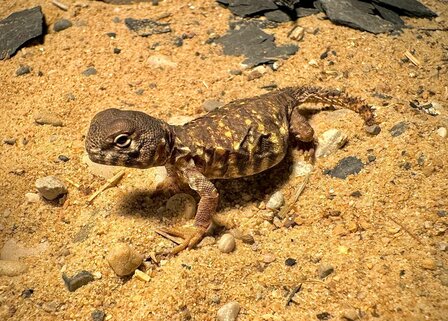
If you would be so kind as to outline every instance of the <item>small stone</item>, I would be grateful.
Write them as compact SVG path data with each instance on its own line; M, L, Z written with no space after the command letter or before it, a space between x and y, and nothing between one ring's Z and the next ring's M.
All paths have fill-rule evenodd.
M106 316L105 312L100 310L95 310L91 313L91 317L93 321L104 321L106 317Z
M151 66L157 68L165 68L163 67L175 68L177 67L177 63L176 63L171 60L166 56L162 55L152 55L147 59L147 63Z
M445 127L439 127L436 132L437 132L438 135L443 138L446 138L448 133L447 132L447 128Z
M184 193L180 193L176 194L169 198L166 204L166 208L170 211L175 215L181 215L187 219L191 219L195 216L196 212L197 205L196 201L192 195Z
M132 274L143 262L143 256L135 251L128 245L124 243L119 243L114 246L106 257L106 259L111 267L118 276L124 276Z
M87 77L90 76L95 75L97 74L97 70L93 67L90 67L88 68L82 72L83 75Z
M25 66L20 66L16 71L16 76L21 76L27 74L29 74L31 72L31 68L27 65L23 65Z
M25 199L26 203L38 203L40 201L40 197L39 194L35 193L26 193L25 195Z
M297 264L297 261L295 259L291 258L287 258L285 261L285 265L288 266L293 266Z
M121 53L121 49L120 48L116 48L116 46L113 50L113 53L116 54L120 54Z
M134 277L144 282L149 282L150 280L150 276L147 274L137 269L134 273Z
M438 249L441 251L446 252L448 249L448 243L444 242L440 242L438 245Z
M289 36L289 38L297 41L301 41L302 40L304 36L305 30L304 28L300 26L296 26L295 28L291 30L288 36Z
M24 299L26 299L31 297L34 291L33 289L27 288L29 289L25 289L23 292L22 290L21 297Z
M421 262L421 267L428 270L435 270L437 266L436 261L430 258L426 258L428 259L423 259Z
M64 155L59 155L58 158L60 161L65 162L69 161L70 159L70 158Z
M381 127L379 125L375 124L374 125L366 126L365 127L365 131L370 134L373 135L378 135L381 131Z
M310 163L305 161L297 160L299 161L295 161L291 167L291 171L294 177L299 177L305 176L309 174L313 171L313 165Z
M218 242L218 249L223 253L228 253L232 252L235 248L236 243L235 241L235 237L231 234L227 233L222 236Z
M47 177L36 179L35 186L40 194L46 199L51 201L69 192L64 184L61 180L54 176L47 176Z
M218 295L213 295L211 298L211 302L215 304L219 304L221 299L220 300L220 296Z
M202 104L202 108L206 111L209 112L219 108L225 105L223 104L225 103L215 100L207 100Z
M217 315L217 320L220 321L234 321L236 320L240 310L240 306L238 302L233 301L228 303L224 305L218 310Z
M156 21L148 19L142 19L126 18L124 21L126 26L131 30L137 33L139 36L146 37L156 34L159 34L171 32L171 29L169 23L160 23Z
M247 77L247 80L250 81L257 79L262 77L263 75L260 71L256 70L255 70L251 72L250 72Z
M283 193L284 192L278 191L271 196L266 205L267 208L273 210L277 210L283 205L285 201Z
M271 253L268 253L263 256L263 262L267 264L269 264L275 261L276 259L275 255Z
M55 32L59 32L69 28L73 25L71 21L66 19L60 19L54 23L53 29Z
M62 277L65 284L67 288L70 292L74 292L75 291L79 288L93 281L94 281L94 276L89 272L84 270L71 277L66 276L63 272Z
M183 44L183 38L181 37L176 37L173 42L174 45L178 47L181 47Z
M241 240L243 243L251 245L255 243L255 240L253 236L249 234L245 234L241 236Z
M12 138L6 138L8 139L4 139L3 142L8 145L12 145L11 146L16 144L17 140L18 139Z
M107 35L107 36L113 39L115 39L117 35L115 32L109 32L105 34Z
M361 160L356 157L352 156L349 156L339 161L337 165L332 169L324 171L324 173L333 177L339 178L342 179L346 179L349 175L356 174L360 172L364 166L364 165Z
M447 211L443 210L438 210L437 213L438 216L441 217L446 217L448 213Z
M6 276L10 277L17 276L24 273L28 270L28 267L23 263L19 261L5 260L0 260L0 276Z
M318 272L319 278L323 279L325 278L334 272L334 268L332 265L326 264L320 264L318 268Z
M339 149L346 144L348 137L345 133L337 129L329 129L320 136L318 140L318 145L316 151L316 156L318 158L327 156Z
M76 96L74 94L69 92L69 94L68 92L65 96L66 101L68 102L76 100Z
M396 137L401 135L407 130L408 126L409 126L407 122L403 121L402 121L393 126L389 131L392 137Z
M323 312L316 315L316 316L318 320L330 320L332 317L332 315L327 312Z
M343 311L342 316L342 318L343 318L348 321L355 321L360 319L359 316L358 311L355 309L350 309Z
M228 72L232 75L242 75L242 71L237 69L233 69L235 70L231 70Z
M63 124L62 120L61 120L54 115L50 113L40 113L36 115L35 114L34 120L37 124L42 125L50 125L56 127L61 127L64 125Z

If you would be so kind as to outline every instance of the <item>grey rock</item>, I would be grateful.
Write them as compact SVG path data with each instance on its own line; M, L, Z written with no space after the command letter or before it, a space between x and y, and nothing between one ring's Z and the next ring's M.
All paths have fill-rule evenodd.
M356 0L320 0L327 16L333 23L345 25L353 28L362 30L377 34L391 31L395 29L394 24L377 16L370 14L369 9L366 5L369 5Z
M28 288L23 291L22 290L21 297L25 299L26 299L31 297L34 292L34 290L30 288Z
M234 301L233 301L224 305L218 310L217 315L217 320L220 321L234 321L236 320L240 310L240 306L238 302Z
M280 22L278 23L285 22L293 20L292 19L290 15L289 15L285 12L281 10L272 10L274 11L269 11L264 14L265 17L269 20L275 22Z
M56 116L50 113L40 113L34 116L34 118L35 123L37 123L39 125L51 125L56 127L60 127L64 126L63 122Z
M430 18L438 15L425 6L417 0L373 0L373 2L377 3L385 7L390 8L395 11L399 13L413 17L425 17Z
M71 21L67 19L60 19L54 23L53 29L55 32L59 32L69 28L73 25Z
M27 74L28 74L32 71L31 70L30 66L26 65L22 65L24 66L20 66L16 71L16 76L21 76Z
M389 131L392 137L396 137L401 135L408 129L409 125L407 122L403 121L394 125Z
M332 265L326 264L320 264L318 268L318 274L321 279L323 279L328 276L334 272L334 268Z
M97 71L94 67L90 67L88 68L82 72L83 75L88 77L89 76L98 74L97 73Z
M339 161L337 165L332 169L324 171L324 173L333 177L344 179L348 177L349 175L356 174L360 172L364 166L364 165L361 160L356 157L352 156L349 156Z
M336 151L345 145L349 137L345 133L340 130L332 128L326 131L318 138L318 145L316 151L316 157L320 158L325 157Z
M298 7L295 9L295 13L298 18L304 17L319 13L320 11L319 9L315 8L306 8Z
M3 140L4 143L8 145L12 145L11 146L16 144L17 140L18 139L12 138L7 138Z
M24 273L28 270L28 267L23 263L19 261L7 260L0 260L0 276L7 276L9 277L16 276L20 275Z
M378 135L381 131L381 127L379 125L375 124L373 125L365 126L365 131L370 134L373 135Z
M9 58L24 44L28 41L42 35L43 31L43 14L40 6L13 13L6 18L0 21L0 60Z
M148 19L140 19L126 18L124 22L127 27L132 31L136 32L139 36L146 37L156 34L168 33L171 32L170 23L160 23L156 21Z
M59 154L58 159L63 162L67 162L71 159L70 158L64 155L60 155Z
M212 111L221 107L224 106L224 103L216 100L206 100L202 105L203 109L208 112Z
M375 4L373 4L375 8L379 13L382 18L394 24L396 28L397 29L402 28L400 27L404 26L404 21L401 19L399 14L389 9L374 3Z
M229 10L235 15L244 17L249 16L255 15L265 11L274 10L278 9L278 6L271 0L224 0L218 0L219 3L226 5L228 5Z
M47 176L47 177L36 179L35 186L39 192L45 199L50 200L54 200L59 197L68 192L67 188L61 180L54 176Z
M91 313L91 317L93 321L104 321L106 317L106 316L105 312L100 310L95 310Z
M63 280L67 289L71 292L75 291L79 288L93 281L94 281L94 276L89 272L84 270L71 277L68 277L64 272L62 275Z

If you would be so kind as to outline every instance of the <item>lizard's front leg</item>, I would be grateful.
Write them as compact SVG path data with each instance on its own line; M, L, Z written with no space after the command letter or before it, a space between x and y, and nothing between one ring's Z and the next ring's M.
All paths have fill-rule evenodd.
M181 244L173 249L171 253L175 254L187 248L191 249L200 242L211 223L213 214L215 213L218 204L219 196L218 192L214 185L201 173L195 169L187 169L183 171L183 173L190 187L198 193L200 197L195 218L195 224L193 231L189 233L182 232L176 229L163 229L168 233L172 235L181 237L185 240Z

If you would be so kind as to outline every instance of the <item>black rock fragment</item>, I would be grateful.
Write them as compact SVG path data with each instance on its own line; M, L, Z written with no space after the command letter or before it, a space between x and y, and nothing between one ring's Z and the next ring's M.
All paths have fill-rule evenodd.
M43 31L43 24L44 18L40 6L36 6L36 7L13 13L6 18L0 21L0 59L6 59L12 56L17 50L19 48L28 41L42 35Z
M404 22L399 15L395 12L379 5L375 4L372 4L376 7L375 8L379 13L382 18L394 24L395 28L398 29L404 26Z
M137 33L139 36L146 37L150 36L154 34L160 34L172 32L169 23L160 23L153 20L147 19L141 19L125 18L125 25L131 30Z
M84 71L81 73L85 76L89 76L97 74L97 70L93 67L90 67L88 68Z
M316 316L318 320L330 320L332 318L331 314L330 314L327 312L323 312L316 315Z
M363 5L360 1L354 0L320 0L327 16L334 23L344 25L357 29L370 32L375 34L387 32L391 31L395 29L394 24L370 13L370 6Z
M396 137L401 135L406 131L408 127L408 123L404 121L403 121L394 125L389 131L392 137Z
M349 175L356 174L360 172L364 166L364 165L361 160L356 157L352 156L349 156L339 161L337 165L332 169L324 171L324 174L332 176L337 178L344 179L348 177Z
M60 19L54 23L53 29L55 32L59 32L69 28L73 25L71 21L66 19Z
M374 0L372 1L386 7L390 8L395 11L411 17L424 17L428 18L435 17L438 15L432 11L417 0Z
M291 258L287 258L285 261L285 265L289 266L293 266L296 265L297 261L295 259Z
M274 11L269 11L264 14L265 17L269 20L275 22L279 22L279 23L293 20L292 17L285 12L281 10L272 10Z
M91 314L92 320L95 321L104 321L106 317L106 315L104 311L98 310L94 310Z
M267 34L255 25L250 24L239 29L231 30L225 35L215 40L215 42L223 45L223 51L225 55L239 56L244 55L247 59L242 62L249 67L253 67L265 63L272 63L281 58L285 58L296 53L299 47L295 45L276 46L274 36Z
M20 66L16 71L16 76L21 76L27 74L29 74L31 72L31 68L27 65L22 65L24 66Z
M233 14L244 17L248 16L252 16L256 14L259 14L265 11L274 10L278 9L278 6L271 0L230 0L226 1L217 1L220 3L228 6L229 9Z
M25 299L26 299L31 297L34 291L33 289L29 288L25 289L23 292L22 290L21 297Z
M77 274L72 277L68 277L64 272L62 275L63 280L65 284L65 285L70 292L74 292L75 291L79 288L95 280L94 279L93 275L89 272L84 270Z

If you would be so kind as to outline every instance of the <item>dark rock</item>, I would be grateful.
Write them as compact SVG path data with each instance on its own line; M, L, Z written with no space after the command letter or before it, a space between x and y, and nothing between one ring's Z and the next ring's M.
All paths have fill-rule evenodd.
M287 258L285 261L285 265L289 266L293 266L297 264L297 261L295 259L291 258Z
M432 11L428 8L416 0L372 0L374 2L398 12L412 17L426 17L428 18L437 16L437 14Z
M316 316L318 320L330 320L332 318L331 314L330 314L327 312L323 312L316 315Z
M92 320L95 321L104 321L106 317L106 315L104 311L98 310L94 310L91 314Z
M447 211L443 210L438 210L437 213L438 216L441 217L446 217L448 213Z
M30 298L34 291L33 289L28 289L30 288L26 289L21 293L21 297L25 299L28 298Z
M71 21L66 19L62 19L57 21L54 23L53 29L55 32L59 32L69 28L73 25Z
M372 4L376 7L375 8L379 13L382 18L394 24L396 28L400 28L404 26L404 22L397 13L393 11L379 5L375 4Z
M225 55L229 55L238 56L243 55L248 58L242 62L249 67L251 67L266 63L271 63L281 58L285 58L296 53L299 47L295 45L289 45L278 47L275 44L275 40L274 36L268 34L253 24L250 24L237 30L231 30L225 35L216 40L215 42L223 45L223 51Z
M233 70L231 70L228 72L232 75L242 75L242 71L237 69Z
M278 85L274 83L270 83L272 84L268 84L260 87L261 89L265 89L266 90L271 91L278 88Z
M27 74L29 74L31 72L31 68L27 65L23 65L25 66L20 66L16 71L16 76L21 76Z
M359 1L355 0L320 0L327 16L333 23L345 25L357 29L377 34L394 30L394 25L390 22L369 13L370 9Z
M368 162L370 163L376 160L376 156L374 155L368 155Z
M114 48L113 51L114 54L120 54L121 53L121 49L119 48Z
M381 127L379 125L375 124L367 126L365 126L365 131L370 134L373 135L378 135L381 131Z
M40 5L36 7L13 13L6 18L0 21L0 59L6 59L12 56L17 50L19 48L28 41L42 35L43 29L43 23L44 19Z
M68 277L64 272L62 275L63 280L65 284L65 285L70 292L74 292L75 291L79 288L93 281L94 281L94 277L90 272L86 271L83 270L77 274L72 277Z
M109 32L105 34L107 35L107 36L111 38L115 39L117 35L115 32Z
M69 161L70 159L70 158L64 155L59 155L58 158L60 161L65 162Z
M228 0L222 1L224 0L218 0L218 2L224 5L228 5L229 10L234 14L238 16L242 16L242 17L255 15L266 11L275 10L279 7L271 0Z
M327 170L324 173L333 177L344 179L346 178L350 175L359 173L364 166L364 165L361 160L356 157L352 156L349 156L339 161L338 163L333 169Z
M392 137L396 137L401 135L407 130L408 126L409 126L407 122L403 121L402 121L393 126L389 131Z
M318 274L321 279L323 279L325 278L334 272L334 268L332 265L326 264L321 264L318 269Z
M350 196L358 198L362 196L362 193L359 191L355 191L351 193Z
M90 67L88 68L84 71L81 73L85 76L89 76L97 74L97 70L93 67Z
M12 146L16 144L17 140L18 139L12 138L7 138L3 140L4 143L8 145L11 145Z
M183 38L181 37L177 37L173 40L175 41L173 42L175 46L180 47L183 45Z
M140 36L145 37L155 34L161 34L171 32L171 29L169 23L160 23L153 20L147 19L141 19L125 18L125 25L131 30L135 32Z
M304 17L319 13L320 11L319 9L315 8L305 8L299 7L295 9L295 13L298 18Z
M269 20L275 22L280 22L278 23L290 21L293 19L288 14L281 10L275 10L273 11L269 11L264 14L265 17Z

